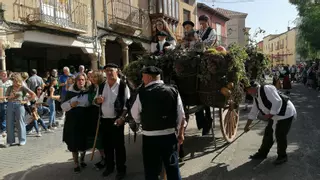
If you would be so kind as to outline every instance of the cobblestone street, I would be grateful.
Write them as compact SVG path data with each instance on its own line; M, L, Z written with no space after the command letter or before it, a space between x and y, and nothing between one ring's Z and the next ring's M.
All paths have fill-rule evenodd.
M248 156L256 152L260 145L265 125L265 122L261 121L250 131L242 136L223 151L225 143L222 139L218 122L218 118L216 118L216 132L218 150L214 148L211 136L200 137L201 132L197 130L194 117L190 121L185 142L185 146L187 155L186 160L181 166L181 171L184 179L189 180L204 180L208 179L229 180L271 180L275 179L288 180L311 180L320 179L320 160L319 156L320 148L320 106L319 101L320 97L320 93L313 90L308 89L302 85L294 85L291 95L291 98L297 109L298 113L298 117L293 123L288 139L288 148L289 162L280 166L275 166L271 163L276 157L276 144L272 149L267 160L260 163L249 161ZM55 133L45 134L40 138L29 136L27 144L21 147L17 146L3 149L0 149L0 179L9 180L32 180L36 179L59 180L68 180L75 179L79 180L94 179L103 179L101 176L102 172L98 172L93 168L93 164L100 159L97 153L94 161L90 161L91 153L88 152L86 159L88 163L88 167L79 174L73 174L73 165L71 157L71 153L66 151L66 145L62 143L62 129L57 129ZM143 173L141 151L141 138L139 135L135 144L131 135L131 143L126 135L127 152L128 180L143 180ZM246 119L247 112L242 111L238 131L238 135L242 134Z

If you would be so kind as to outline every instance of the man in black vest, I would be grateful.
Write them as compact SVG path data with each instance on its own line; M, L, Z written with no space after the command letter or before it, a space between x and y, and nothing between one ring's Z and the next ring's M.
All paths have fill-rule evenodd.
M103 176L109 176L114 170L115 163L116 161L117 174L116 179L123 179L126 173L126 154L124 136L124 127L125 117L127 113L127 109L125 105L130 96L130 91L128 87L118 76L118 66L110 63L105 66L105 70L107 78L106 82L99 86L95 99L95 103L100 105L101 109L101 126L105 156L106 169L103 173ZM115 153L116 157L113 157Z
M257 83L252 82L250 87L245 88L247 93L253 96L254 102L251 110L249 114L247 123L244 129L246 132L250 130L249 128L253 120L257 119L258 114L261 113L265 119L268 119L268 124L265 131L262 143L258 152L249 158L254 159L262 160L266 158L274 142L274 135L277 142L277 152L278 156L274 164L278 165L283 163L287 161L287 156L286 152L287 146L287 135L290 129L293 120L296 115L296 110L293 104L288 97L279 93L276 88L272 85L265 85L261 86Z
M201 40L205 45L205 46L209 47L214 45L215 44L217 39L217 35L215 30L209 26L209 17L206 15L201 15L198 20L199 20L200 26L201 24L201 29L197 31L198 34Z
M201 29L197 31L198 35L200 38L201 42L203 42L207 47L209 46L213 46L215 43L217 38L216 37L216 31L209 26L209 17L206 15L201 15L199 18L199 22L201 26ZM212 122L213 120L211 116L211 114L210 107L205 107L204 110L201 110L195 113L198 129L203 129L202 131L202 135L206 135L209 133L212 126ZM205 111L205 115L204 113Z
M164 84L160 79L161 70L159 68L152 66L143 68L142 72L143 76L143 80L145 87L140 90L136 100L133 105L131 111L132 116L137 123L141 123L143 131L143 148L142 146L145 177L146 180L153 180L158 179L163 163L165 167L168 180L181 180L179 168L178 154L177 150L179 144L182 144L184 137L185 114L180 96L177 90L173 87Z

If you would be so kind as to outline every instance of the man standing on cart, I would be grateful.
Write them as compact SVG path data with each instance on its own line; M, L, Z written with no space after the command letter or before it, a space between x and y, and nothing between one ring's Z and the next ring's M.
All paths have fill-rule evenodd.
M208 47L213 46L216 42L217 38L216 31L212 28L209 25L209 17L206 15L201 15L198 20L201 26L201 29L197 31L198 35L200 38L200 42L203 42L206 47ZM204 106L204 110L201 110L195 113L198 129L203 129L202 131L202 135L206 135L209 133L212 126L212 122L213 120L211 116L211 114L210 107L206 106L205 108ZM204 113L205 111L205 115Z
M178 92L174 87L164 84L162 80L160 80L161 69L153 66L143 68L142 73L142 79L144 83L144 88L141 88L131 109L132 116L137 123L141 123L143 131L143 137L142 148L145 178L147 180L151 180L158 179L162 168L162 164L164 165L168 180L181 180L178 157L178 145L183 143L184 137L185 114L181 98Z

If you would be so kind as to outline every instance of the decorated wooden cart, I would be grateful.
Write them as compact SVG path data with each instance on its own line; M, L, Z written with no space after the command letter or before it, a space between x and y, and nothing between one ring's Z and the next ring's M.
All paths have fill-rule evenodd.
M211 129L213 139L216 147L215 135L214 131L215 127L216 107L218 110L218 115L220 123L220 128L224 139L228 142L232 142L236 137L239 120L239 105L243 98L243 86L247 82L244 62L247 57L246 50L235 45L230 47L227 52L223 47L206 49L200 44L193 49L189 50L177 48L160 56L156 56L148 54L129 64L124 70L124 72L130 82L136 86L141 84L141 77L140 70L145 66L155 65L163 70L163 78L166 83L176 85L178 89L185 107L186 116L188 121L190 115L195 113L205 107L209 107L213 108L213 121Z

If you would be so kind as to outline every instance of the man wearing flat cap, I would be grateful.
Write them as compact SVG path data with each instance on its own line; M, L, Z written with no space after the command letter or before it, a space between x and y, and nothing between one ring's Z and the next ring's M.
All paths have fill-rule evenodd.
M185 21L183 24L184 32L184 36L182 46L184 48L193 48L193 47L195 44L199 39L197 33L193 28L194 28L194 23L191 21Z
M108 176L113 173L116 164L117 175L115 179L119 180L124 178L126 174L126 154L124 136L124 129L125 117L127 114L126 102L130 97L130 91L128 87L125 82L121 80L118 76L118 66L112 63L108 63L104 68L106 73L107 78L106 82L99 85L96 96L94 102L100 106L101 110L101 130L103 139L103 143L105 155L105 159L106 169L103 173L103 176Z
M164 31L159 31L157 34L158 38L158 42L156 46L156 50L150 53L154 53L156 55L160 55L165 53L165 51L170 49L174 49L174 46L168 42L166 40L167 36L168 38L168 33L167 33Z
M268 120L268 124L265 130L262 142L259 151L249 158L256 160L261 160L266 159L269 152L274 142L274 139L276 139L277 145L277 151L278 157L274 162L275 166L281 164L287 161L287 155L286 151L287 147L287 134L288 134L293 120L296 116L296 110L293 104L288 97L278 92L275 86L271 85L260 85L255 82L251 82L249 86L245 89L247 93L253 97L254 101L253 105L249 114L247 123L244 129L245 132L249 131L252 121L257 119L259 112Z
M143 133L143 140L142 144L143 158L145 177L146 180L158 179L163 163L165 167L167 176L168 179L181 180L181 177L178 162L178 145L183 143L184 138L184 133L185 115L181 98L177 90L169 85L165 85L160 78L161 71L158 67L150 66L144 68L142 71L142 79L144 83L144 87L139 92L131 110L131 113L136 122L142 125Z
M209 26L209 20L210 20L208 16L206 15L202 15L198 18L201 28L197 32L199 36L201 41L205 44L205 46L209 47L214 45L215 44L217 39L217 35L215 30Z

